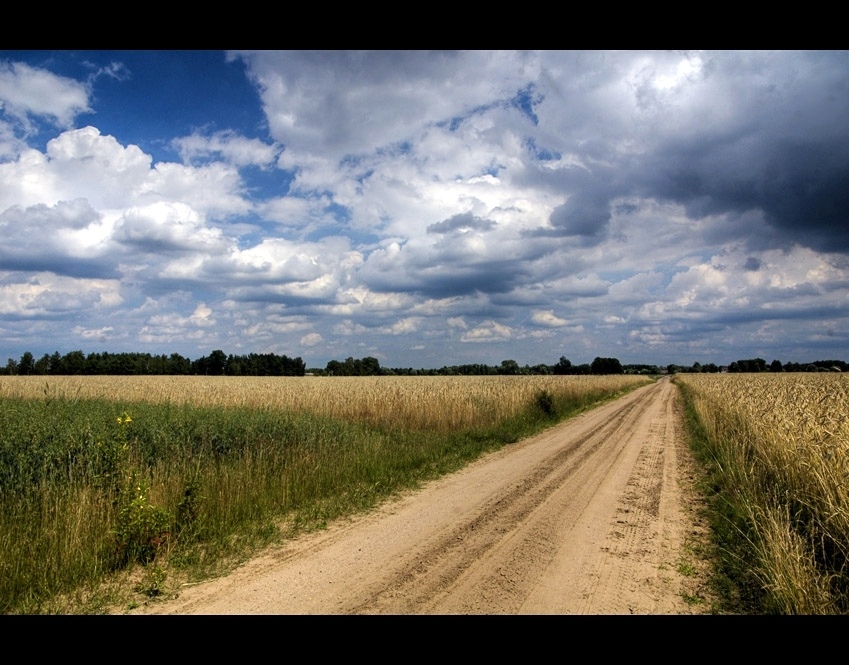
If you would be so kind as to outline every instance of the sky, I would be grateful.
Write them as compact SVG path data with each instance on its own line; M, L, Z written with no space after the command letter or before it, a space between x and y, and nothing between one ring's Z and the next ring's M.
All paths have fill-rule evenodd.
M235 355L270 353L302 358L307 367L323 368L330 360L375 357L383 368L428 368L514 360L521 366L617 357L623 364L726 364L741 359L792 362L849 359L849 51L0 51L0 361L57 352L179 354L194 360L218 350Z

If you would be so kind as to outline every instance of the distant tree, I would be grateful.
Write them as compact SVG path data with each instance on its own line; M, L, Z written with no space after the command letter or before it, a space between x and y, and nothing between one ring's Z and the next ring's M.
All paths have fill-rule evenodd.
M572 364L570 360L563 356L561 356L557 364L552 367L552 373L556 375L564 375L571 374L573 370Z
M596 357L590 365L590 370L591 374L597 374L601 375L612 374L623 374L624 371L619 360L615 358L606 358Z
M766 372L767 370L766 361L761 358L756 358L754 359L743 359L732 362L729 368L729 372Z
M45 353L40 359L35 362L34 369L34 374L39 375L48 375L50 368L50 356Z
M775 359L770 365L770 372L783 372L784 370L782 364L779 360Z
M52 375L64 374L64 363L63 358L57 350L49 357L49 362L48 373Z
M514 360L508 359L502 361L498 371L499 374L506 375L516 375L520 373L520 369L518 363Z
M372 357L368 357L361 359L356 359L349 357L343 362L333 360L329 361L326 366L326 373L330 376L374 376L382 374L378 359ZM300 359L296 359L299 364L304 365Z
M225 373L227 358L226 354L221 350L214 350L210 353L208 368L211 375L222 375Z
M376 376L380 374L380 367L378 359L369 356L364 358L360 361L360 374L364 376Z
M812 363L821 370L832 371L835 369L845 373L849 367L846 362L839 360L817 360Z
M189 374L191 370L191 361L178 353L172 353L169 358L169 362L168 366L171 374Z
M242 375L242 365L240 361L235 357L231 353L228 357L226 364L226 374L230 376L238 376Z
M85 354L80 350L75 350L68 353L63 357L64 369L64 374L80 375L86 373L87 364Z
M221 350L217 349L212 351L208 357L203 357L198 360L199 369L201 369L203 374L218 376L225 374L227 359L227 355Z
M342 375L341 373L342 363L336 360L332 360L327 363L325 370L328 376L337 376Z
M28 375L34 373L34 358L32 352L26 351L22 355L17 368L17 373L21 375Z

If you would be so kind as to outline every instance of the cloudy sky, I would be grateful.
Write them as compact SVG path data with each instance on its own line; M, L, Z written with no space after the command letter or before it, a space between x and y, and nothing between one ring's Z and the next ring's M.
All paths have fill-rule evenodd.
M470 363L554 364L565 355L574 365L612 356L627 364L723 364L746 358L800 362L849 358L849 51L707 52L620 51L462 52L395 51L6 51L0 57L0 361L58 351L179 353L194 360L219 348L228 354L273 353L302 358L308 367L324 367L328 361L375 356L383 367L433 368Z

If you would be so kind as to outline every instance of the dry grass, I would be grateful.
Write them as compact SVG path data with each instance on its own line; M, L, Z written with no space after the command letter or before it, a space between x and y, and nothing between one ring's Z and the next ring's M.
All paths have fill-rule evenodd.
M746 516L757 559L754 573L764 589L766 609L783 613L843 613L849 610L849 462L849 377L843 374L795 373L779 374L680 375L677 380L689 393L693 406L713 447L717 466L721 468L739 513Z

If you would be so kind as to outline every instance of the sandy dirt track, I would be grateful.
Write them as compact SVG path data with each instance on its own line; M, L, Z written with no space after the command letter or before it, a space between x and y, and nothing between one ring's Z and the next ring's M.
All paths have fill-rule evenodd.
M700 596L704 577L684 562L690 541L705 533L693 506L692 458L681 438L682 428L678 389L666 378L480 459L460 471L397 499L366 515L337 523L325 530L300 537L254 558L226 577L184 588L176 598L139 607L132 614L692 614L707 612L707 603L686 602L685 596Z

